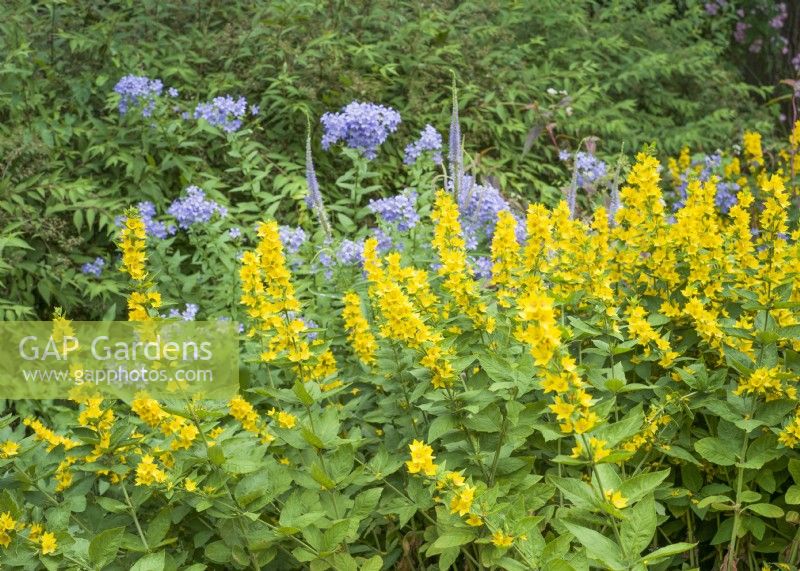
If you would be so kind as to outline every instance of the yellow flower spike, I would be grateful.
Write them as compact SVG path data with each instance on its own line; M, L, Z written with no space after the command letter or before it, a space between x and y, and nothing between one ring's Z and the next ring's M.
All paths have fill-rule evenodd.
M146 255L145 250L145 243L146 233L143 219L139 216L138 211L130 211L123 223L123 227L120 233L118 246L122 253L122 258L121 271L128 274L135 281L143 281L146 275L145 266Z
M498 305L505 308L511 307L515 292L518 286L517 280L521 258L521 249L516 237L516 231L517 221L510 212L504 210L499 213L495 231L491 244L492 256L492 285L497 286L497 293Z
M343 297L344 305L342 315L347 332L348 340L359 359L366 365L371 365L375 363L375 353L377 349L377 341L371 332L369 324L362 311L360 297L354 292L350 291Z
M762 145L761 134L757 132L746 131L743 136L743 145L745 158L748 163L756 167L762 167L764 164Z
M480 299L479 286L467 261L466 249L461 226L458 216L458 208L451 194L439 189L436 195L434 208L431 217L435 224L432 245L438 256L441 264L438 272L444 279L442 286L453 298L455 304L472 322L475 327L491 332L494 326L493 321L487 314L487 305Z

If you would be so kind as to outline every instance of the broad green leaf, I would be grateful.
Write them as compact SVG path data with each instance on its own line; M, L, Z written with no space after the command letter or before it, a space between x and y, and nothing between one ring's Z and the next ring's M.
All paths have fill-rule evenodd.
M650 543L655 533L657 524L655 502L652 494L648 494L644 498L631 508L625 511L626 519L623 520L620 527L620 532L622 544L626 552L630 554L642 552Z
M638 501L639 499L652 492L669 476L671 470L667 469L662 471L640 474L622 482L619 487L619 490L626 499L631 503Z
M608 569L613 571L626 569L626 565L623 562L623 555L619 546L610 539L594 530L569 522L564 522L565 526L585 548L589 558L598 562Z
M778 518L784 516L784 511L780 507L767 503L758 503L752 504L745 508L764 517L773 518Z
M89 562L98 568L102 568L114 560L120 547L122 538L125 532L125 527L118 527L99 532L90 542L88 550Z
M695 547L697 544L682 542L672 544L661 548L648 554L641 559L642 563L646 565L653 563L665 558L680 554Z
M708 437L697 441L694 445L695 449L702 458L714 464L725 466L730 466L736 464L736 451L731 449L729 445L724 440L714 437Z

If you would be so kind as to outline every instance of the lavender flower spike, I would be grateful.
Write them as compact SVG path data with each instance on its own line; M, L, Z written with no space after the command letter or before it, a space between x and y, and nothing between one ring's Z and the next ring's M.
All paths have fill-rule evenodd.
M452 96L452 109L448 145L448 155L451 177L454 181L453 190L456 194L459 192L463 175L463 158L461 144L461 133L458 108L457 89L455 75L453 75Z
M323 231L328 240L332 240L332 231L324 205L315 172L311 147L310 126L309 127L307 136L306 153L306 178L308 190L306 198L306 205L314 212Z

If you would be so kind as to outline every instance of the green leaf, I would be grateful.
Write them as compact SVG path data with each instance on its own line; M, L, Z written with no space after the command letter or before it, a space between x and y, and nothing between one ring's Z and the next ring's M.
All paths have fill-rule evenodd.
M165 551L159 551L161 552L148 554L141 558L131 567L131 571L163 571L165 567Z
M213 465L217 466L221 466L225 461L225 455L223 451L220 446L211 446L208 450L207 454L210 461Z
M428 437L428 443L432 443L442 436L456 429L456 424L452 415L448 414L444 414L439 416L432 421L430 425Z
M626 519L622 521L620 531L622 544L627 554L639 553L645 549L650 543L655 533L657 524L656 511L654 499L652 494L648 494L639 502L625 512Z
M613 571L626 569L627 567L623 562L623 555L619 546L611 540L598 532L570 522L564 522L565 526L585 548L589 558L598 562L608 569Z
M635 502L646 495L654 491L670 474L670 469L660 471L641 474L622 482L619 487L621 494L631 502Z
M300 380L296 380L293 387L293 391L301 403L305 406L309 406L314 403L314 399L306 389L304 385Z
M682 542L672 544L656 550L642 557L641 561L645 566L665 558L674 556L694 548L697 544Z
M115 558L120 546L125 531L125 527L118 527L102 531L92 538L88 548L89 563L98 568L102 568L112 562Z
M363 563L360 568L360 571L380 571L383 567L383 560L380 555L376 555L371 558Z
M710 462L718 465L727 466L733 466L736 462L736 451L732 450L728 444L724 440L714 437L707 437L697 441L694 445L695 449L701 457Z
M780 507L767 503L756 503L746 507L746 509L764 517L773 518L778 518L784 516L784 511Z
M472 541L477 537L476 532L470 529L462 528L449 528L447 532L437 538L434 542L432 546L435 549L440 550L452 547L460 546L468 543Z
M166 507L159 511L158 513L151 521L148 525L146 533L146 539L151 548L158 545L165 537L171 525L171 520L172 508Z
M590 485L585 482L571 478L563 478L552 475L548 477L548 481L559 489L565 498L571 502L577 507L585 509L592 509L596 507L597 499Z
M120 501L106 497L100 496L96 498L97 504L106 511L112 513L125 513L128 509L127 505Z
M713 495L704 498L698 502L697 506L699 509L703 509L713 504L720 504L731 503L732 508L732 501L729 497L721 495Z
M788 470L792 477L795 483L800 485L800 460L795 458L791 458L788 463Z
M785 498L786 503L791 505L795 505L800 504L800 485L791 485L787 490Z

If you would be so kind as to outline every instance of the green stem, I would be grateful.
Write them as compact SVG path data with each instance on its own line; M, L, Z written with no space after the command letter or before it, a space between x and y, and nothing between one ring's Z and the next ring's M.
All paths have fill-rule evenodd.
M740 517L742 509L741 504L741 497L743 485L744 468L740 465L737 469L736 507L735 508L733 525L728 550L726 566L726 571L735 571L736 567L734 560L736 549L737 537L740 524ZM741 461L745 460L748 444L748 438L747 433L745 433L740 457Z
M124 481L121 486L123 494L125 498L126 504L130 512L139 536L143 546L146 552L150 552L150 548L148 544L144 534L137 516L136 510L133 505L127 492Z

